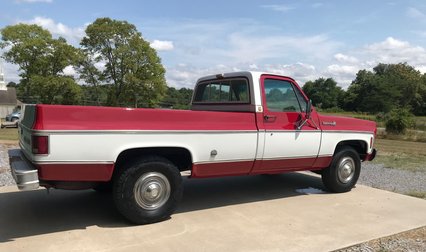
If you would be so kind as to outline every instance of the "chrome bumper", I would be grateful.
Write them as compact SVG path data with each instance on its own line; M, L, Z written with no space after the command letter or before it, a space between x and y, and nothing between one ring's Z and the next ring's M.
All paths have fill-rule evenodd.
M9 161L13 177L17 185L20 190L31 190L39 188L38 171L34 165L29 162L25 157L20 149L13 149L8 151L9 157Z

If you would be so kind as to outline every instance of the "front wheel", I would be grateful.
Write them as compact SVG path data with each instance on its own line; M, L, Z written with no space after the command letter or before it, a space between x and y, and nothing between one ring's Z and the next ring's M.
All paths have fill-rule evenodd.
M166 159L160 157L152 156L153 157L143 158L124 168L120 174L116 177L113 187L113 195L115 204L119 212L130 221L137 224L145 224L157 222L167 219L175 210L182 197L183 191L182 180L178 168L172 163Z
M349 147L343 147L336 152L333 158L331 165L327 168L323 170L322 175L322 181L325 186L329 191L338 193L350 191L355 185L359 177L361 168L361 163L360 158L358 154L353 148Z

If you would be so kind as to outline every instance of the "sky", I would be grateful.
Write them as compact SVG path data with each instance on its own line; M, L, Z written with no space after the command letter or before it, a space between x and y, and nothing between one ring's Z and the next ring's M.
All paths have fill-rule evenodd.
M208 0L151 1L139 0L100 1L90 0L0 0L0 29L6 26L21 23L37 24L49 30L55 37L62 36L71 44L78 47L86 26L100 17L108 17L119 20L125 20L135 25L152 47L156 49L166 69L166 79L169 86L176 87L193 87L197 79L205 75L244 70L264 71L293 77L301 85L310 80L333 77L344 90L349 86L359 70L366 69L370 70L379 63L394 63L405 62L426 74L426 0L312 0L285 1L273 0ZM6 81L19 81L19 68L1 60ZM72 68L66 68L65 74L73 74Z

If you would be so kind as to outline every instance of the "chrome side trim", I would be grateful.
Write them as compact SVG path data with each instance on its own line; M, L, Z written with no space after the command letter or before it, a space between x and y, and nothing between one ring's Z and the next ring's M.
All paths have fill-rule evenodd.
M253 162L256 160L254 159L234 159L232 160L221 160L213 161L215 160L211 161L201 161L192 163L195 165L202 164L206 164L223 163L229 163L246 162Z
M297 159L314 158L327 157L331 157L334 155L330 154L328 155L323 155L315 156L317 155L311 156L302 156L282 157L265 158L257 159L244 159L232 160L228 160L208 161L204 161L194 162L195 165L199 164L203 164L222 163L227 163L246 162L260 161L264 160L269 161L278 160L276 161L283 160Z
M282 160L299 159L315 158L322 157L330 157L333 155L322 155L318 156L315 155L311 156L300 156L284 157L280 157L266 158L258 159L261 160L265 160L270 161L275 160L279 161L277 160Z
M264 132L269 133L321 133L321 130L316 130L318 129L312 130L274 130L276 129L272 130L268 130L268 129Z
M326 133L344 133L361 134L374 134L374 132L366 131L357 131L341 130L324 130L321 132Z

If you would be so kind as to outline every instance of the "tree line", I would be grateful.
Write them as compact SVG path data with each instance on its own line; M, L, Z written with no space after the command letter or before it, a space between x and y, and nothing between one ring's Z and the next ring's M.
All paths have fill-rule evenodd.
M387 64L379 63L372 71L364 70L360 70L346 91L339 87L334 79L330 78L320 78L316 80L306 82L303 89L314 105L323 110L340 110L362 112L373 114L381 113L385 114L397 109L401 109L409 112L415 115L422 116L426 115L426 74L422 74L413 67L406 63L392 64Z
M92 105L120 106L133 107L155 107L164 97L168 91L164 75L165 70L156 52L142 36L135 26L125 21L114 20L109 18L99 18L87 27L79 48L72 46L62 37L54 38L50 32L37 25L23 24L11 25L2 29L0 47L6 50L2 57L8 62L19 66L20 81L16 85L18 96L24 103L69 104L86 104L89 100ZM71 76L65 74L65 70L71 66L77 72Z

